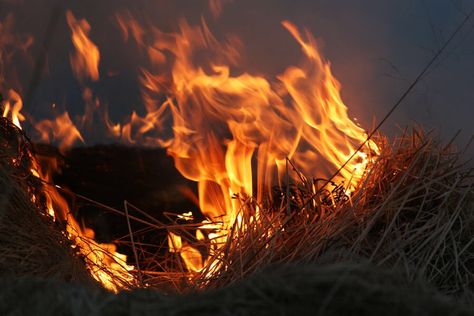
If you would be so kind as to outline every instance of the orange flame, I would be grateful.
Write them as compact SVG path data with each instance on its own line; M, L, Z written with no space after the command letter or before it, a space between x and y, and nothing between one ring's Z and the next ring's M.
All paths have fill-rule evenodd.
M23 102L22 99L18 93L11 88L8 92L8 96L5 101L3 105L3 117L9 118L18 128L22 129L21 122L25 120L25 118L20 112L23 106Z
M45 185L44 190L46 201L46 206L49 214L56 220L66 223L66 229L70 239L73 240L79 251L85 259L87 265L90 270L92 276L106 288L115 292L120 289L117 284L117 279L121 280L125 282L133 283L134 278L130 272L134 267L126 264L126 256L117 252L114 244L99 244L94 239L94 234L92 230L87 228L82 228L71 214L67 203L57 190L55 186ZM57 125L51 126L54 135L62 140L60 148L71 145L73 140L77 138L82 139L76 128L72 128L67 112L58 118ZM17 127L21 128L20 123L25 118L20 113L22 101L20 96L15 91L10 90L8 99L5 104L4 117L10 118ZM33 161L32 175L39 178L47 183L52 183L52 174L58 167L56 160L51 158L47 159L42 159L40 164L36 157L32 157ZM46 121L40 122L39 126L49 126ZM33 202L37 198L32 195Z
M303 55L301 64L287 67L277 78L270 78L245 72L236 74L235 69L239 64L241 44L235 36L221 42L215 38L204 21L194 28L184 21L179 22L180 31L176 33L165 33L154 27L144 28L130 16L116 16L125 41L132 37L148 56L152 69L142 69L142 93L146 114L141 116L134 111L126 124L113 124L104 111L103 119L110 134L126 143L163 146L174 159L176 167L184 177L197 182L200 208L207 219L196 232L196 240L210 239L211 251L220 249L229 236L230 227L241 220L241 202L233 195L254 196L260 201L273 185L285 184L287 158L306 176L328 178L351 157L367 136L366 132L349 118L347 108L340 96L340 84L333 75L329 63L320 54L315 38L307 31L302 32L287 20L281 23L300 46ZM72 33L72 40L76 50L70 60L74 74L83 85L85 79L98 80L100 53L97 47L88 37L91 28L86 20L77 20L69 10L66 18ZM90 119L98 104L87 86L82 93L87 107L78 130L66 112L54 122L41 122L36 127L48 142L52 137L63 139L63 149L82 138L79 131ZM380 152L374 141L369 141L339 173L333 181L344 184L348 194L355 190L373 156ZM206 267L217 267L219 263L202 257L200 251L171 231L168 236L169 250L180 254L190 272L200 272ZM55 193L50 193L55 216L66 219L72 229L67 232L80 244L82 239L92 240L94 233L80 228ZM164 140L159 133L170 119L172 123L172 137ZM106 286L110 283L98 270L92 274ZM128 268L121 270L107 262L107 267L126 277ZM221 1L210 1L218 16ZM152 42L146 42L150 38L144 35L145 29L152 32ZM206 50L208 59L203 61L202 52ZM107 248L117 257L115 249ZM93 262L101 260L92 256ZM38 170L40 177L46 177Z
M99 50L95 44L88 38L91 28L88 22L83 19L77 21L71 11L66 12L67 21L72 33L72 38L73 44L76 50L75 53L70 55L70 60L75 76L83 80L88 78L96 82L99 78L99 69L98 67L100 59L100 55Z
M60 195L55 186L51 185L52 181L51 175L58 169L57 160L50 158L32 157L33 165L31 171L32 175L39 178L45 182L44 190L46 207L49 214L56 220L64 223L69 237L74 243L77 250L85 260L92 276L106 288L116 293L121 287L121 283L133 284L134 278L130 271L135 268L126 264L126 256L117 252L114 244L99 244L94 239L94 232L90 229L81 227L72 215L65 199ZM99 79L98 64L100 56L97 48L87 37L90 30L89 24L84 20L77 21L69 10L66 15L68 23L73 33L72 38L77 53L71 56L71 62L74 73L81 80L88 78L95 80ZM59 142L59 149L62 151L68 148L78 141L84 141L79 131L70 118L68 113L64 112L53 120L43 120L34 125L39 134L39 141L50 143L55 140ZM21 130L21 124L25 119L21 112L23 104L21 96L14 90L10 89L3 104L3 116L8 118ZM0 50L0 65L4 60ZM2 27L0 23L0 34L3 40ZM33 196L31 198L34 202L37 197ZM3 79L1 72L0 79Z
M114 244L99 244L94 239L94 231L89 228L82 228L73 216L65 199L60 195L55 186L49 185L44 186L46 201L49 214L56 220L66 223L66 230L69 237L77 247L78 252L83 256L92 276L106 288L116 293L120 288L118 281L133 283L134 278L130 272L135 268L126 264L126 256L117 252ZM34 156L32 174L48 183L52 183L52 173L58 169L57 161L53 158L40 157L40 161Z
M239 57L235 39L224 42L216 41L204 21L200 27L192 27L182 20L179 33L167 34L153 28L154 39L151 44L144 43L142 36L134 39L145 48L151 60L161 60L171 53L173 58L167 61L171 68L169 75L163 74L163 66L157 74L143 69L143 98L147 103L148 114L141 123L146 132L164 121L163 108L167 108L173 120L173 137L166 141L160 140L174 159L176 167L183 176L198 183L200 209L217 231L211 238L217 247L226 240L229 229L238 218L240 203L233 195L256 196L260 200L265 192L269 192L272 185L283 184L287 157L305 175L327 178L347 160L367 137L367 133L349 118L347 108L340 97L340 84L333 76L328 62L321 56L314 38L308 31L301 33L296 26L287 21L281 22L301 47L304 61L298 66L290 66L274 80L247 73L233 75L230 67L237 64ZM334 180L339 183L344 182L348 194L353 191L363 175L371 155L377 155L378 149L374 141L370 141L340 172ZM202 259L198 251L183 242L177 235L169 233L170 251L179 252L190 271L201 271L204 266L217 264ZM211 61L198 65L195 57L202 50L210 51ZM153 102L159 94L169 94L168 100L160 106ZM121 17L121 25L132 25L136 27L137 22L128 17ZM131 121L139 122L135 112ZM155 119L148 120L149 115Z
M35 128L40 134L39 141L45 143L52 143L56 140L60 141L59 142L58 149L62 152L68 148L69 148L78 141L84 142L84 140L77 128L71 120L67 111L62 114L57 116L55 120L42 120L35 124Z

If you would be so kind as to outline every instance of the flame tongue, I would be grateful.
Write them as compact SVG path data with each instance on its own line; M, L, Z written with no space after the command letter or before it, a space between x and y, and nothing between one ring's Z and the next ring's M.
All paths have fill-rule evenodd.
M55 186L47 185L44 186L44 193L47 200L46 202L49 214L55 219L65 223L68 236L78 248L78 254L84 257L85 262L93 278L99 282L106 288L112 291L117 292L122 288L134 283L134 278L131 272L135 267L127 265L126 256L117 252L115 244L100 244L94 240L95 234L93 230L85 227L81 227L70 211L66 200L60 195ZM33 163L32 174L36 176L47 183L52 183L52 174L59 168L55 158L47 157L43 157L40 165L38 157L33 157Z
M88 37L91 28L89 24L85 19L77 20L74 16L71 11L67 11L66 16L68 24L72 32L72 41L75 48L75 53L71 54L70 58L72 69L76 77L81 80L90 79L96 82L99 78L99 69L98 67L100 59L100 54L96 45Z
M241 206L239 200L231 198L235 194L253 196L255 183L257 198L261 199L265 191L269 192L271 186L282 182L287 158L306 175L327 178L346 161L366 138L366 132L349 119L347 109L340 96L340 84L332 74L329 63L325 61L318 51L315 39L306 31L303 36L291 22L283 21L283 25L301 46L304 56L301 66L290 66L274 82L263 77L244 73L238 76L231 75L230 66L238 58L230 43L217 43L204 23L202 27L193 28L185 23L181 23L181 33L169 35L157 32L155 42L148 51L164 56L166 52L173 54L171 82L165 83L162 73L154 76L149 72L144 70L145 99L151 99L150 93L163 93L163 86L172 97L161 107L168 107L172 116L174 136L167 147L169 154L174 157L176 168L187 178L198 182L200 207L204 215L212 222L220 223L218 227L219 243L225 242L227 231L238 218L237 214ZM334 181L344 182L347 193L353 191L363 174L368 161L368 153L378 154L378 147L370 140L364 149L342 169ZM204 48L212 51L218 57L204 68L194 63L196 53ZM181 251L182 257L191 271L201 271L196 266L196 261L208 266L216 263L195 260L188 257L192 251L188 249ZM251 171L256 162L256 172ZM177 239L176 235L169 238Z
M3 105L3 117L9 118L17 127L21 129L21 125L20 122L24 121L25 117L20 112L23 106L23 101L19 94L15 90L11 89L8 92L8 96Z

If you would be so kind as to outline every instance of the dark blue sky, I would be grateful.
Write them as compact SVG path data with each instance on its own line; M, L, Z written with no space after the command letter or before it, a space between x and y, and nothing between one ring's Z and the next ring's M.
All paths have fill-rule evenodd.
M184 17L192 23L198 21L203 14L218 38L230 33L239 35L245 44L242 68L252 72L278 73L299 59L300 53L298 46L280 24L280 20L287 19L299 26L306 27L321 41L325 57L331 61L335 75L342 84L342 95L351 112L368 130L374 118L378 121L394 103L450 34L474 7L474 2L466 0L326 0L235 0L225 6L221 17L213 20L207 8L207 1L119 0L78 0L60 2L77 16L88 19L92 27L91 37L102 51L101 73L120 71L120 75L113 77L102 76L101 82L94 85L95 92L108 101L113 117L119 119L140 103L136 83L137 67L141 59L131 46L124 45L112 18L115 13L126 9L166 30L176 29L178 17ZM418 123L428 128L435 128L446 140L462 127L464 140L474 134L474 17L427 76L420 83L383 128L384 133L394 135L397 126L411 126ZM58 25L48 58L48 73L43 79L30 112L40 115L51 101L57 102L72 112L81 112L80 90L69 69L68 52L72 50L67 24L63 15ZM2 18L11 11L16 18L16 30L33 34L36 41L32 54L37 54L52 6L59 1L47 0L0 0L0 14ZM19 84L25 86L29 79L28 62L18 57L10 69L23 69L17 76Z

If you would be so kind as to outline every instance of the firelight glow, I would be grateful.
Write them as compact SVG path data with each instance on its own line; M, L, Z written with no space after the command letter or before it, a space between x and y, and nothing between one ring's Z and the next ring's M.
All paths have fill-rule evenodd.
M136 138L165 147L174 159L176 167L184 177L197 182L200 210L209 219L196 234L209 230L210 254L205 260L199 251L176 234L169 233L169 244L171 252L179 252L189 271L200 272L206 267L207 272L220 267L211 252L218 252L226 242L232 226L238 220L242 206L240 200L231 198L236 194L243 196L256 196L258 201L276 184L282 184L284 180L286 158L290 159L302 173L309 176L328 177L350 157L367 136L366 132L349 118L347 108L340 96L340 84L333 76L329 65L319 53L315 39L308 31L300 32L296 26L287 21L281 23L300 45L303 55L302 65L289 67L274 80L244 72L238 75L232 75L232 70L237 64L239 55L234 37L225 42L219 41L213 36L204 21L200 26L193 27L183 20L180 24L180 32L169 34L153 28L154 39L148 44L141 35L133 39L146 51L151 61L157 63L157 68L170 68L169 72L142 70L143 98L148 113L143 117L139 117L134 113L129 124L135 125ZM342 169L334 181L345 184L346 192L352 192L364 174L368 161L378 154L378 146L370 140L364 148ZM171 116L173 124L173 137L169 139L147 138L145 133L164 124L166 113ZM131 34L143 34L137 21L127 16L118 18L126 39ZM196 55L202 50L209 52L213 59L208 64L200 65L195 63ZM159 94L169 96L161 105L155 102ZM129 129L124 126L121 133L129 133Z
M185 177L197 183L200 210L207 219L196 231L196 240L209 240L209 255L205 256L198 249L175 233L168 233L169 252L179 253L189 273L212 272L221 266L212 253L218 253L229 238L232 226L241 220L242 202L234 196L254 197L259 201L271 192L271 187L285 184L285 175L295 180L298 175L286 173L287 158L307 177L328 178L353 155L359 145L367 139L367 133L349 118L347 108L340 96L341 85L333 75L329 64L320 53L315 38L306 30L302 31L288 21L283 21L282 25L300 46L302 54L301 64L289 66L275 79L238 70L241 42L234 36L222 41L215 38L204 20L198 26L192 26L182 19L177 33L166 33L153 26L144 26L129 14L116 15L117 23L125 41L134 40L139 48L148 58L151 67L141 69L142 97L146 112L143 116L134 111L124 123L113 123L100 101L93 93L87 82L99 80L100 50L88 36L92 28L86 20L79 20L68 10L67 19L75 51L70 55L71 69L83 88L83 97L86 107L85 114L74 121L66 111L54 119L38 121L34 127L39 133L39 139L44 142L58 141L62 151L84 140L82 129L93 121L95 111L99 111L99 116L109 135L121 143L164 147L173 158L177 169ZM114 260L93 257L96 251L85 252L87 260L91 260L91 274L106 287L119 290L101 271L92 268L103 265L109 270L125 279L130 279L132 267L126 265L126 257L117 253L113 245L100 245L95 242L93 231L80 227L68 211L68 206L56 190L51 189L51 208L54 215L67 221L71 238L82 248L92 245L108 251ZM347 194L353 192L365 173L367 165L379 152L377 145L370 139L366 144L332 181L343 183ZM23 117L20 112L22 99L16 94L12 94L12 100L3 116L9 116L19 126ZM46 175L39 168L33 172L45 180L50 182L52 169ZM172 136L164 137L162 131L166 125L172 125ZM196 57L203 51L209 55L210 61L201 61ZM184 214L181 218L192 221L192 214ZM89 241L87 245L80 242L85 238ZM144 36L145 31L151 33L150 37Z

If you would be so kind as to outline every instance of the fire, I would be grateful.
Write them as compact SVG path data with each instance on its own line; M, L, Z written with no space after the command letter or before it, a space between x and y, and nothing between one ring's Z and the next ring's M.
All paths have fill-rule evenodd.
M81 227L72 215L70 211L67 203L57 190L55 186L45 185L44 192L46 199L46 206L49 214L55 220L66 224L66 230L69 237L77 247L78 251L84 258L92 276L106 288L112 291L117 292L120 288L117 281L133 283L134 278L130 272L135 267L127 265L126 260L126 256L121 254L116 251L116 246L112 244L99 244L94 239L94 232L90 229ZM33 167L31 170L32 175L37 177L47 183L52 184L52 179L51 175L58 169L57 161L52 158L37 157L33 156ZM21 97L11 89L9 94L10 98L5 103L3 116L10 118L15 125L21 129L20 121L24 121L24 117L19 113L22 104ZM62 137L66 141L77 134L68 129L69 124L67 121L63 127L59 119L57 127L60 131L64 127L63 133L59 133L55 136ZM37 197L31 196L33 202Z
M96 82L99 78L99 69L98 67L100 59L100 55L99 50L95 44L88 37L91 28L88 22L84 19L78 20L75 18L71 11L67 11L66 15L67 21L72 33L72 41L76 50L74 54L71 54L70 59L73 71L77 78L82 80L89 79Z
M64 113L56 117L55 120L43 120L35 124L35 129L40 133L39 141L45 143L52 143L56 140L60 141L58 147L61 152L69 148L78 141L85 142L82 136L75 125L71 120L69 116L68 112L64 112Z
M3 117L9 118L17 127L21 129L21 122L25 120L25 118L20 112L23 106L23 101L19 94L15 90L11 89L8 92L8 96L3 105Z
M92 276L106 288L112 291L117 292L120 288L120 283L133 283L135 277L129 272L135 268L127 264L125 255L121 254L116 251L116 246L112 244L99 244L94 239L94 231L85 227L81 227L73 216L65 199L60 195L55 186L47 185L44 187L48 211L56 220L66 224L66 230L69 237L77 247L78 252L83 256ZM34 161L35 166L32 170L32 174L35 175L47 183L52 183L52 175L58 168L56 160L52 158L36 157Z
M327 179L341 166L346 164L332 181L343 183L345 192L350 195L357 187L365 172L368 164L379 152L377 145L370 139L358 153L357 147L367 139L367 133L349 118L348 110L340 95L341 85L333 75L329 64L320 53L316 39L306 30L302 31L288 21L283 21L282 25L299 45L302 52L301 64L288 66L276 79L247 72L238 72L242 44L236 36L220 41L214 37L204 20L197 26L192 26L182 19L177 33L165 33L153 26L144 27L129 14L116 16L124 40L133 39L148 58L150 67L142 70L140 81L146 114L141 115L134 111L125 123L114 123L103 108L101 118L111 137L124 143L164 147L174 159L175 166L183 176L197 183L199 206L207 220L196 230L196 241L209 240L209 254L219 252L230 236L232 226L242 220L242 201L234 197L254 197L259 201L270 195L273 186L284 186L288 180L296 180L297 174L287 172L287 159L305 176ZM86 107L85 114L74 122L66 111L51 121L43 120L35 125L43 142L58 140L60 149L64 150L78 141L84 142L82 129L92 122L94 111L100 108L100 101L86 85L86 80L99 81L100 50L88 37L91 27L85 19L77 20L69 10L66 15L75 51L69 56L73 73L81 84ZM99 245L93 239L93 232L80 226L69 213L67 204L53 187L49 187L51 212L55 217L68 223L68 233L93 267L106 267L115 276L131 281L130 267L123 256L117 253L113 245ZM178 234L169 231L168 242L170 252L179 253L188 270L193 274L218 269L220 264L212 255L206 256ZM20 113L21 99L13 96L4 113L19 123L23 118ZM107 287L116 290L109 275L98 269L90 272ZM224 1L209 1L215 16L219 15ZM50 183L50 172L43 172L39 167L31 171ZM171 137L164 137L167 124L172 126ZM186 220L192 220L192 216L188 214L181 217ZM207 59L202 58L202 51L206 52ZM253 220L258 220L258 208ZM345 164L354 153L355 157Z
M145 133L165 121L164 107L172 118L173 135L171 139L161 141L174 159L176 167L184 177L196 181L198 185L200 209L209 222L215 232L208 236L211 241L211 249L219 250L228 238L230 228L238 220L242 204L232 196L256 196L258 200L270 192L273 185L283 185L285 180L286 160L290 160L305 175L312 177L329 178L333 172L343 165L366 139L367 133L349 118L347 108L340 96L340 84L333 75L329 63L320 55L315 38L307 31L301 32L296 26L287 21L281 23L301 47L303 59L299 66L290 66L281 75L273 79L247 73L234 75L232 69L238 64L239 56L235 39L220 43L211 33L204 21L200 27L192 27L182 20L179 33L168 34L153 28L154 40L146 44L141 36L135 38L141 47L145 47L151 61L163 60L156 73L143 69L143 100L156 100L156 96L164 94L169 96L166 103L147 105L148 114L143 119L142 125ZM374 141L368 141L366 146L339 173L333 180L338 183L344 183L347 194L353 191L362 177L371 155L377 155L378 149ZM179 252L189 271L198 272L217 263L204 260L199 251L184 243L178 235L170 233L169 238L170 251ZM196 55L203 50L208 52L211 60L202 64L196 64ZM127 24L136 29L138 23L127 16L119 20L123 30ZM170 65L170 70L164 73L165 65ZM132 122L138 120L134 112Z
M117 293L125 284L133 284L135 279L131 272L135 268L127 264L126 256L117 252L114 244L99 244L94 239L94 233L91 229L81 226L72 215L67 202L59 193L56 187L52 185L52 175L59 167L55 159L33 156L31 174L45 182L44 188L45 202L49 214L54 220L65 224L68 237L73 241L78 253L83 257L92 276L106 288ZM77 50L76 54L71 55L71 65L75 74L82 79L89 78L93 80L98 80L98 70L99 52L97 48L87 37L90 27L86 20L77 21L69 10L66 17L73 32L73 43ZM33 126L39 133L38 141L48 143L58 140L61 151L71 147L77 141L85 141L66 111L52 120L41 120ZM23 104L20 94L10 88L2 105L3 109L2 116L10 119L18 128L22 129L21 123L25 121L25 117L21 112ZM31 196L32 201L36 200L37 196ZM3 78L4 73L0 73L0 78Z

